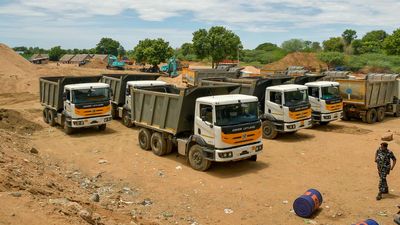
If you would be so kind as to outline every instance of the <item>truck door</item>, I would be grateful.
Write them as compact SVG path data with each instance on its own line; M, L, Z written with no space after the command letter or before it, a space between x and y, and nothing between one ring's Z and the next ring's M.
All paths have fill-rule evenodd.
M319 112L321 112L320 92L320 88L318 87L308 87L309 99L311 105L312 111Z
M215 137L213 126L213 106L204 104L200 104L199 109L200 111L195 115L197 115L195 121L195 134L200 136L205 140L207 144L214 145L214 141Z
M270 91L268 96L269 96L265 103L265 113L268 114L272 115L275 119L282 121L284 121L284 113L282 104L283 102L283 96L282 92L274 91Z
M130 111L131 109L131 86L127 85L126 91L125 102L126 106Z
M69 90L65 90L64 95L64 109L70 116L71 112L71 91Z

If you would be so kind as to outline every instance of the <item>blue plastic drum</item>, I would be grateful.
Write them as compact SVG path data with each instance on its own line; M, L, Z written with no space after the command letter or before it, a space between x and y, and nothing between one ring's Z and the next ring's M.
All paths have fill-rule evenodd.
M360 222L356 224L353 225L379 225L376 221L371 219L367 219L367 220Z
M314 212L320 207L323 201L323 199L321 193L317 190L313 189L309 189L301 196L296 199L293 204L293 208L296 214L301 217L306 218L307 218L311 217Z

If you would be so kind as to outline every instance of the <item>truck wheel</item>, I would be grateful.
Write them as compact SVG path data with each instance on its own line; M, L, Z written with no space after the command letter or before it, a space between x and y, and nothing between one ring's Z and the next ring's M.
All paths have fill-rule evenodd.
M150 141L151 135L148 129L142 128L139 130L138 139L140 147L144 150L150 150L151 146L150 145Z
M48 122L50 126L54 127L56 125L55 116L55 112L52 111L54 110L48 110Z
M123 125L124 125L129 128L132 127L133 124L132 123L128 113L125 109L123 113L123 117L122 119Z
M348 121L349 119L349 117L345 111L343 111L342 116L341 120L342 119L344 121Z
M257 155L254 155L252 156L247 160L252 161L257 161Z
M115 107L113 106L111 106L111 113L112 119L117 119L117 111Z
M377 120L378 122L382 122L383 121L385 117L385 113L386 109L384 107L380 107L379 109L378 107L377 114Z
M48 124L49 122L48 118L49 110L46 108L44 108L43 111L43 121Z
M73 133L74 129L75 128L73 128L67 125L69 124L65 121L64 124L64 131L67 135L71 135Z
M396 117L400 117L400 105L396 105L396 111L394 115Z
M104 131L105 130L107 125L105 124L100 125L98 127L99 131Z
M174 145L172 141L168 139L166 139L167 146L166 149L166 154L168 154L172 152Z
M211 165L211 161L208 160L204 157L203 152L200 146L198 145L194 145L190 148L188 156L190 166L194 169L200 171L206 171Z
M322 125L327 125L331 122L329 121L320 121L319 124Z
M167 150L167 145L166 141L159 132L154 132L151 136L151 143L150 141L152 152L156 155L161 156L166 154Z
M376 109L370 109L366 114L366 119L367 123L371 124L376 122L377 120L377 113Z
M270 139L275 139L277 137L278 133L276 129L276 127L272 122L265 120L262 124L263 138Z

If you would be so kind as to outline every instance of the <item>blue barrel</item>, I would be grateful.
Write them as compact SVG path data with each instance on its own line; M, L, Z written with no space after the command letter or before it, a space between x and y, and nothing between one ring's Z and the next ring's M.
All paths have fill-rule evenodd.
M379 225L376 221L371 219L367 219L367 220L360 222L356 224L353 225Z
M321 205L323 201L323 199L321 193L317 190L313 189L309 189L301 196L296 199L293 204L293 208L296 214L301 217L305 218L309 218Z

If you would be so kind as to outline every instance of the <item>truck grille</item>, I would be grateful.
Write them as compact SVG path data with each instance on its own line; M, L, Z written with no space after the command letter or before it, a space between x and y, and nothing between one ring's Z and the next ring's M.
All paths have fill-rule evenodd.
M341 101L340 103L332 104L328 104L326 105L326 109L330 111L339 111L343 109L343 104Z
M75 113L76 115L85 117L92 116L96 116L105 114L110 112L111 106L112 105L107 105L107 106L92 108L79 109L75 108Z
M294 112L289 112L289 117L294 120L303 120L311 117L311 110L310 108L305 110Z
M253 142L259 138L261 137L261 132L262 134L261 128L260 128L251 131L243 132L229 134L221 133L221 137L223 142L229 144L233 145L234 144L243 144L251 142Z

